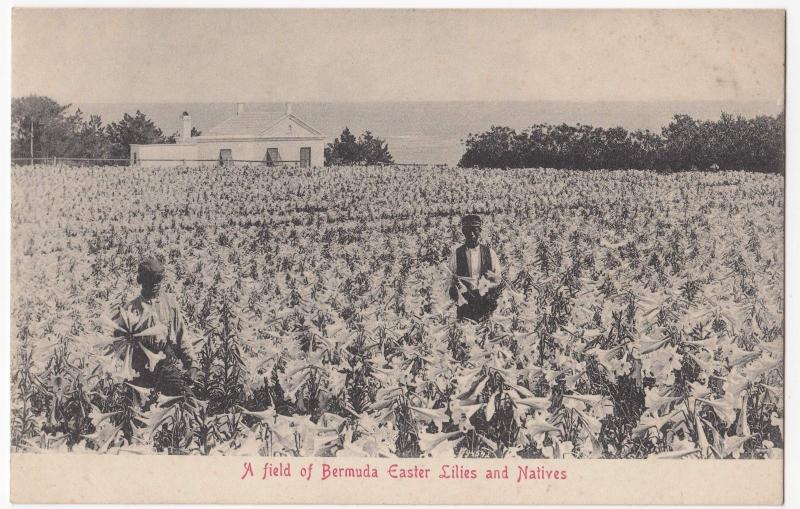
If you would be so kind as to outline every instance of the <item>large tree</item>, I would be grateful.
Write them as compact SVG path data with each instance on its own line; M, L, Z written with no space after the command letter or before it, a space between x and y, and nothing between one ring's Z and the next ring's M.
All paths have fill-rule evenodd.
M42 96L31 95L24 97L12 99L11 116L11 152L12 158L38 157L73 157L80 146L75 141L74 137L81 129L82 118L79 110L70 116L67 112L71 105L62 105L50 98Z
M383 139L373 136L371 132L367 130L360 136L358 141L359 153L359 159L362 164L372 165L382 163L394 163L393 159L388 149L388 145Z
M125 113L122 119L118 122L113 122L106 127L106 131L110 144L110 156L114 158L120 158L127 159L130 154L130 144L150 144L165 143L166 139L162 131L141 111L137 110L134 116Z
M708 150L702 145L710 131L705 123L697 120L686 114L676 114L668 126L662 129L662 137L665 141L663 148L662 159L667 168L674 170L697 168L702 167L703 154Z
M351 133L348 127L345 127L340 136L326 147L324 153L326 165L331 165L352 164L357 162L359 149L356 137Z
M381 163L392 163L393 159L388 149L388 144L382 139L373 135L370 131L366 131L357 139L350 131L346 126L340 136L327 146L325 150L325 165L336 165L365 164L369 165Z
M110 147L105 127L102 122L101 117L97 115L91 115L88 121L83 122L79 136L82 150L81 157L97 159L110 157Z
M491 167L514 167L520 165L518 161L520 153L531 149L532 145L526 137L527 132L520 136L510 127L492 126L488 131L478 134L469 134L465 142L466 150L459 162L459 166L468 167L474 166ZM533 132L533 137L538 133Z

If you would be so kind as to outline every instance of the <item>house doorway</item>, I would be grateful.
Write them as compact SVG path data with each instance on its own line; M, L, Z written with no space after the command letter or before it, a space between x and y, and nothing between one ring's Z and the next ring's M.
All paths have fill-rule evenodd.
M311 167L311 147L301 147L300 152L300 167Z

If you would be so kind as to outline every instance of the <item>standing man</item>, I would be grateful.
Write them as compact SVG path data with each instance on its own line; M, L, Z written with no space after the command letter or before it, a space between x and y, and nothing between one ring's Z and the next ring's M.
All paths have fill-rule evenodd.
M154 258L148 258L139 263L137 281L141 286L141 294L123 306L123 310L136 321L135 327L137 331L152 331L152 335L141 336L130 334L130 326L127 332L116 330L115 337L128 336L129 340L135 343L131 351L133 368L138 375L130 382L138 387L150 388L169 396L180 395L189 390L192 383L199 375L194 354L188 336L184 319L177 303L172 296L161 294L161 285L164 275L164 265ZM115 319L118 324L123 325L125 321L119 312Z
M488 246L479 242L482 224L481 217L472 213L461 218L461 227L466 241L456 249L450 259L450 267L451 279L449 291L450 298L457 304L457 319L462 320L467 319L479 322L487 320L497 307L497 301L504 286L501 276L501 268L495 252Z

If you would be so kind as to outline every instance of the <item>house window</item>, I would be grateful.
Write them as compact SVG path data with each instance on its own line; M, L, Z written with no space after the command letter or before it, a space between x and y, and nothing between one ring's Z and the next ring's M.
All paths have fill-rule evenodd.
M300 152L300 166L305 167L311 167L311 147L301 147Z
M219 155L219 164L223 166L233 163L232 149L221 149Z
M278 165L282 163L282 159L280 154L278 148L268 148L265 155L265 163L270 166Z

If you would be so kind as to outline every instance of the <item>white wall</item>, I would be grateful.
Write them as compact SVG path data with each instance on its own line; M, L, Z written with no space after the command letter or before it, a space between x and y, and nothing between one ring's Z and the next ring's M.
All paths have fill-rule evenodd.
M168 167L184 165L197 165L198 151L196 144L157 144L153 145L131 145L131 163L134 164L134 155L138 165L145 167Z
M220 149L231 149L233 160L264 161L267 148L277 148L283 160L300 160L300 147L311 147L311 166L324 166L324 155L325 139L276 139L274 140L233 141L215 140L206 140L198 141L198 159L219 159Z

